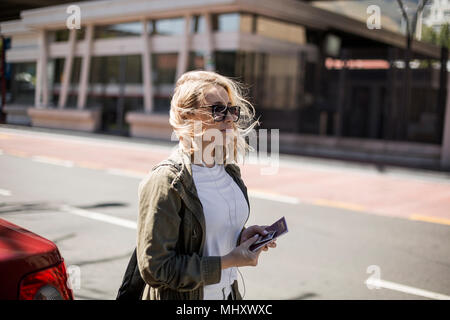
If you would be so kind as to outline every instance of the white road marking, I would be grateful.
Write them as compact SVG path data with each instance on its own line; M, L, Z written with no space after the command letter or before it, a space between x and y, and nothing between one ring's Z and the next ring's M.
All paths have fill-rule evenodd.
M120 139L120 137L109 136L105 134L98 134L99 138L94 135L90 136L82 136L80 132L79 136L55 132L30 131L11 128L0 127L0 132L8 133L25 137L30 137L34 138L39 137L66 142L71 141L77 143L95 145L101 147L109 146L114 147L118 147L137 150L154 152L157 151L165 154L170 153L177 147L178 141L155 143L150 140L144 143L138 143L129 138L124 139Z
M120 226L131 229L137 229L137 223L133 221L112 216L104 214L86 210L74 207L67 205L62 205L59 209L64 212L72 214L91 219L108 223Z
M31 157L32 161L49 164L57 165L70 168L74 166L73 162L71 161L58 159L49 157L39 156L35 156Z
M119 169L114 169L108 169L105 171L109 174L127 177L139 179L142 179L145 175L145 174L137 172L138 171L131 171Z
M424 297L432 299L441 300L450 300L450 296L420 289L383 280L369 279L364 283L374 286L380 287L397 291L405 293Z
M5 196L11 196L11 191L4 189L0 189L0 195Z
M259 190L253 189L249 189L247 194L251 197L268 200L286 203L291 204L298 204L301 202L298 198L271 193Z

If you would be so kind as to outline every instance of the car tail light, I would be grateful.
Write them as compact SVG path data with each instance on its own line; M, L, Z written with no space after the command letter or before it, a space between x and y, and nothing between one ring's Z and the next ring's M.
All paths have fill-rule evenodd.
M73 300L73 292L68 286L68 278L64 262L61 262L59 265L34 273L28 275L21 281L19 291L19 300Z

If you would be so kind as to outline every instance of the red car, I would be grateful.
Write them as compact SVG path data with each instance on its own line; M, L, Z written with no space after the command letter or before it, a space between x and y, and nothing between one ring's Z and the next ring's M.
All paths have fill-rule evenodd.
M0 300L73 300L73 293L68 284L68 278L65 265L64 260L61 256L57 247L54 243L27 230L4 220L0 218Z

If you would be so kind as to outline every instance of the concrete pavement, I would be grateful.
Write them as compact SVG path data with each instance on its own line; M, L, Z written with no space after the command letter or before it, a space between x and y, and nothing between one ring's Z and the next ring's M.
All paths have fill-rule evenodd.
M448 178L445 174L389 168L379 171L375 167L300 157L282 157L279 175L261 177L258 166L247 164L240 167L249 190L252 212L248 224L268 224L284 215L288 221L290 232L278 240L278 248L262 254L257 268L240 268L246 283L240 282L240 288L246 299L417 299L450 297L449 226L445 224L446 216L437 218L439 212L429 202L425 202L409 189L403 193L396 189L398 184L431 187L444 196L448 190ZM164 144L114 137L60 133L50 130L12 130L0 127L0 140L2 177L0 187L1 206L0 217L21 225L56 242L68 265L81 268L81 287L74 292L77 299L114 299L135 242L135 231L132 226L137 217L137 184L152 165L166 157L172 146ZM395 212L381 202L393 192L406 198L408 194L414 197L410 201L422 206L436 219L433 223L411 220L407 208L399 204ZM364 203L353 194L371 189L373 198L362 198L385 211L365 211ZM376 274L376 269L384 281L379 289L369 289L365 282ZM364 185L379 183L378 188ZM76 214L80 208L85 215ZM381 203L376 204L375 195ZM395 287L385 288L393 283Z
M343 208L354 211L425 221L450 225L450 173L384 167L381 171L376 166L351 164L337 161L291 156L282 156L277 174L273 175L262 175L260 170L266 166L246 163L241 165L242 176L250 191L256 195L296 201L308 204L338 208ZM42 129L11 129L6 126L0 126L0 148L4 153L38 160L65 163L81 167L115 171L119 174L134 174L138 176L146 173L155 164L165 158L176 143L157 143L134 138L115 137L84 133L79 135L62 131L58 134L50 134Z

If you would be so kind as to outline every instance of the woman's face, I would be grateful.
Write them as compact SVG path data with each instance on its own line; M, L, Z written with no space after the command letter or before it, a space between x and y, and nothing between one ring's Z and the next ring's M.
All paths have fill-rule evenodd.
M222 134L223 143L228 138L232 137L233 123L233 119L230 113L228 111L225 120L219 122L215 122L212 116L212 108L208 107L205 110L205 114L202 113L198 114L198 119L203 120L204 122L205 129L218 129ZM213 86L205 92L205 99L204 103L202 107L214 105L222 105L227 106L231 105L227 91L223 87L219 86Z

